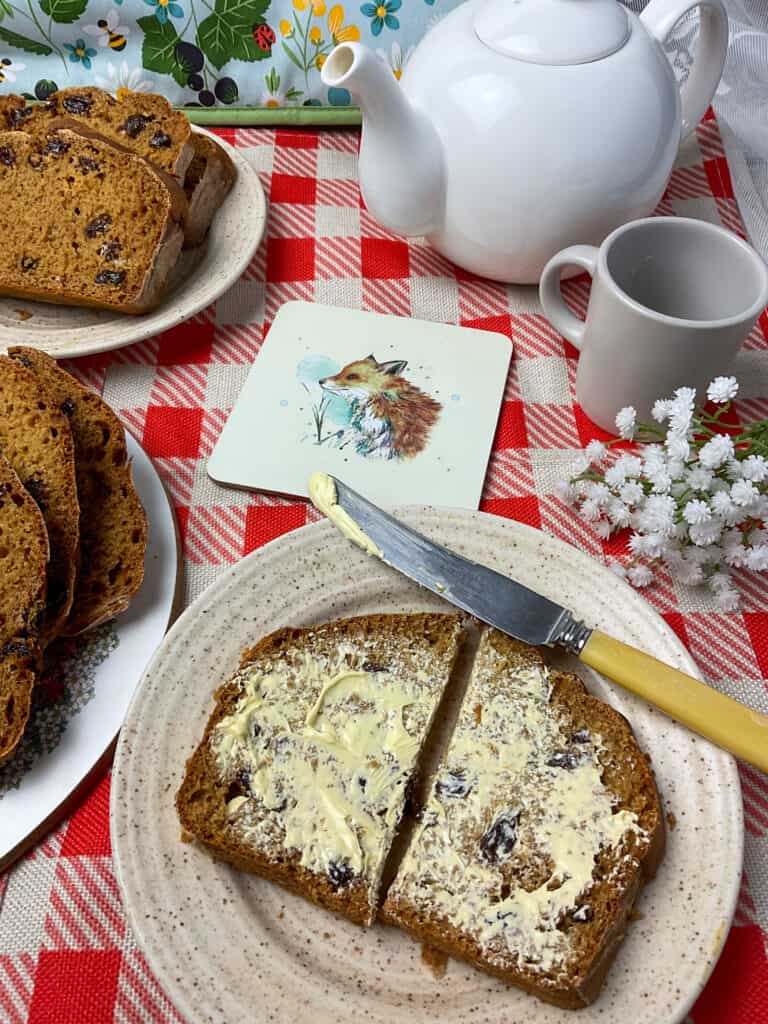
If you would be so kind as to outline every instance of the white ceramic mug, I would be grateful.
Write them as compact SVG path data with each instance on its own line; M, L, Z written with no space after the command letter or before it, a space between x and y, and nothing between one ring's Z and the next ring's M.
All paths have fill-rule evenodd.
M605 430L615 433L615 415L623 406L634 406L639 420L648 422L654 400L671 396L677 386L695 386L700 396L710 379L728 372L739 348L768 301L768 269L757 253L736 235L708 222L676 217L655 217L630 222L609 233L599 248L581 244L564 249L546 264L540 282L540 299L547 318L581 352L576 379L576 398L589 418ZM567 308L560 290L561 271L576 266L586 270L594 280L585 322Z

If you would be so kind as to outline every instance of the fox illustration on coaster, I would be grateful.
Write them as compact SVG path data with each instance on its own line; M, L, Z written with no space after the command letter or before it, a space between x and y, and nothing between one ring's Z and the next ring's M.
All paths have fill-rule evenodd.
M513 349L509 338L497 333L292 301L281 308L208 463L208 473L218 483L307 497L306 482L311 472L317 469L340 474L384 503L436 503L477 509ZM254 437L268 438L270 443L254 446Z

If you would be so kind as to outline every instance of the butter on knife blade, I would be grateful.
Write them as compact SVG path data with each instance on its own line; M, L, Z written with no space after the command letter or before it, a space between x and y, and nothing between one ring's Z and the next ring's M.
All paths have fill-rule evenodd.
M383 559L383 553L341 506L337 504L336 486L333 478L324 473L316 472L311 475L308 485L310 499L315 507L332 522L344 536L355 543L367 553Z

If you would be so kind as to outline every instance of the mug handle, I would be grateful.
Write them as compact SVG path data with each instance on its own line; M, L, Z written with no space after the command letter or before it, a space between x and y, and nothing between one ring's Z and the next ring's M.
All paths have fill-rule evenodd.
M562 250L549 260L544 269L540 278L539 293L540 301L546 316L555 328L571 342L577 349L581 350L584 338L585 323L571 312L564 302L561 291L561 272L564 267L576 265L582 268L594 278L597 263L598 249L590 245L575 245Z
M700 30L696 45L696 58L690 75L681 87L682 118L681 127L681 142L695 129L711 102L721 78L728 47L729 31L727 12L721 0L651 0L640 15L640 20L653 37L662 45L676 24L690 11L700 6Z

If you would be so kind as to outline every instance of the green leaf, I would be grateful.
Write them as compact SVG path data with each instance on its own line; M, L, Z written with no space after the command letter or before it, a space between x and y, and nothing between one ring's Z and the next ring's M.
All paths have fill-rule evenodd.
M84 12L87 6L88 0L40 0L40 6L44 13L50 16L56 23L70 24L76 21Z
M8 0L0 0L0 23L5 16L13 17L13 9L7 1Z
M165 74L170 74L180 86L185 87L190 74L176 55L176 47L179 40L176 30L170 22L161 25L153 15L137 19L137 23L144 34L142 49L142 64L145 69Z
M213 66L219 69L229 60L234 59L252 62L266 58L270 55L269 51L263 50L257 45L252 35L253 27L264 23L264 15L269 5L269 0L216 0L213 12L199 24L197 36L197 44Z
M53 51L51 47L44 43L36 41L5 28L0 27L0 40L12 47L34 55L46 56L50 55Z
M298 56L289 48L285 42L283 42L283 48L286 54L292 62L299 70L303 72L305 70Z

